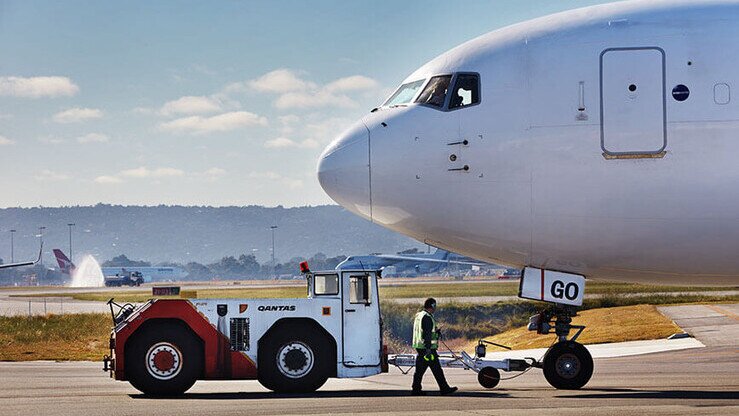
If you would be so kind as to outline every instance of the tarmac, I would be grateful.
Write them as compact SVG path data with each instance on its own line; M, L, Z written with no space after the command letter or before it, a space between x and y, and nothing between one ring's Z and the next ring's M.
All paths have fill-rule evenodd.
M200 381L185 396L168 399L145 398L127 383L111 380L100 363L78 362L65 363L41 362L0 363L0 413L4 415L204 415L242 415L371 414L394 415L424 414L441 415L618 415L644 414L655 415L739 415L739 333L737 329L739 304L729 305L698 305L667 307L667 314L677 322L688 322L683 328L697 337L678 340L615 344L593 347L595 371L591 381L583 389L575 391L556 390L549 386L539 370L534 369L514 379L502 380L499 386L491 390L480 387L473 372L455 369L445 370L450 383L461 389L455 396L438 396L432 376L427 374L424 384L429 392L427 397L409 397L410 376L392 368L390 373L362 379L331 379L316 393L304 395L282 395L268 392L255 381ZM654 345L674 345L676 349L668 351ZM505 378L519 373L502 373Z

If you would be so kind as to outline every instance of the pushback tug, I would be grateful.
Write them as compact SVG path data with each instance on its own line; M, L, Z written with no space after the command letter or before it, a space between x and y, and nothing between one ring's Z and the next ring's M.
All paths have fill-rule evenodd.
M389 364L401 367L412 367L415 358L410 355L388 355L384 344L378 285L380 270L351 270L311 272L304 261L300 268L307 280L307 297L298 299L153 299L137 307L108 301L115 324L110 337L110 356L104 357L104 370L117 380L129 381L135 388L148 395L163 396L183 394L198 380L257 380L268 389L278 392L311 392L321 387L328 378L361 378L387 372ZM532 317L530 328L546 335L551 328L551 320L557 318L554 327L559 341L551 347L541 361L532 358L525 360L511 359L497 360L485 359L485 341L480 341L474 357L464 352L440 353L440 361L443 366L472 370L478 374L478 380L483 387L494 388L500 380L500 372L521 372L533 367L543 368L545 376L552 386L562 389L577 389L586 384L592 374L593 362L586 348L574 341L583 329L570 324L571 307L559 303L547 312ZM582 302L582 291L578 285L579 299L568 300L566 290L584 282L564 282L553 276L525 272L521 282L521 295L527 297L536 283L547 284L548 292L555 293L562 287L560 302ZM571 327L580 329L571 340L566 339Z

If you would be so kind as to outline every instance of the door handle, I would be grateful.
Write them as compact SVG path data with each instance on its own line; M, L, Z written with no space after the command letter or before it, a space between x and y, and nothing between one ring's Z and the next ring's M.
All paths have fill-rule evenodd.
M356 312L356 309L345 309L345 312Z

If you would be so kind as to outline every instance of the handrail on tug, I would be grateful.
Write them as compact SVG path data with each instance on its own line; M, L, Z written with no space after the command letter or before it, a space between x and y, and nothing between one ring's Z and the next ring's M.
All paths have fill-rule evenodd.
M114 298L111 298L105 303L109 306L113 323L115 327L133 313L135 307L132 303L119 304L114 301ZM118 308L118 311L114 311L114 306Z

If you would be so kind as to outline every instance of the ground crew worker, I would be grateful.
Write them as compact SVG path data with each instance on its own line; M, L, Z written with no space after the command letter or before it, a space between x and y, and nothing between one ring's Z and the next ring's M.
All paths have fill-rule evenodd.
M412 395L425 395L421 384L423 376L427 368L430 367L440 389L442 395L454 393L458 387L450 387L445 378L437 355L438 344L441 333L437 327L433 314L436 309L436 301L432 298L428 298L424 303L424 309L415 315L414 321L412 346L417 350L417 355L413 379L412 390Z

